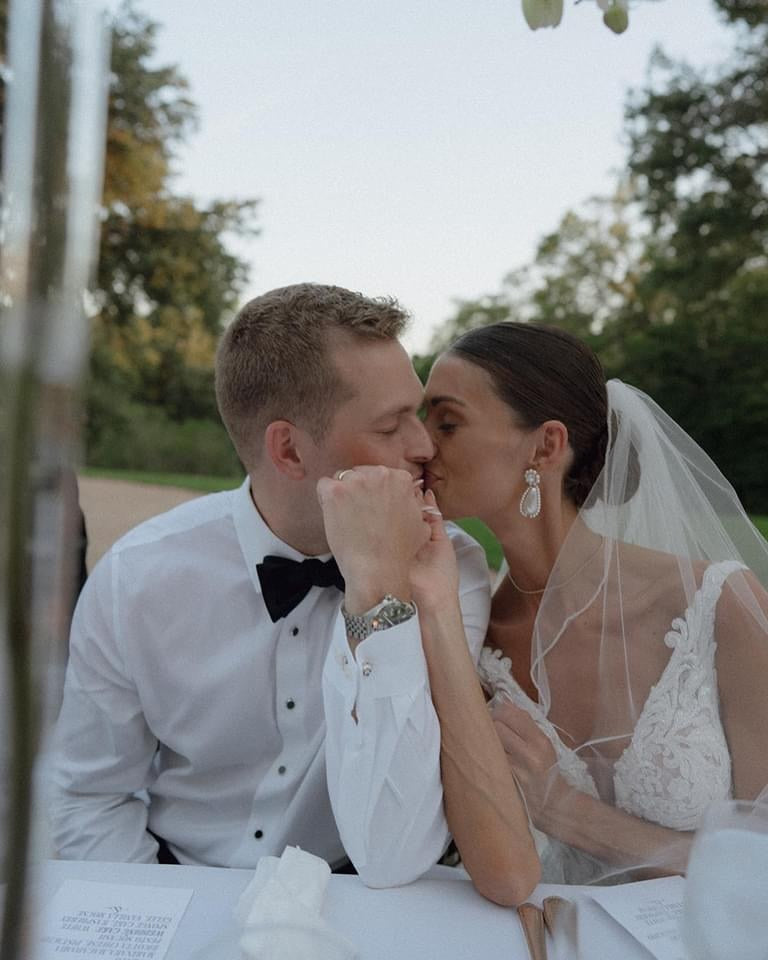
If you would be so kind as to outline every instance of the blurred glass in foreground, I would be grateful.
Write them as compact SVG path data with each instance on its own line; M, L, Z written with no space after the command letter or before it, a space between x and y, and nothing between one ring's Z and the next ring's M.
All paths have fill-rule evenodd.
M711 806L697 832L688 865L683 920L683 934L690 957L696 960L768 960L768 796L764 802L724 801Z
M84 297L97 250L99 201L102 184L108 73L107 27L101 4L84 0L12 0L9 6L3 138L0 286L0 819L0 882L5 886L0 943L0 960L33 957L33 930L25 903L31 852L48 853L35 809L34 766L51 720L57 712L75 579L79 521L73 466L79 459L79 395L89 339Z

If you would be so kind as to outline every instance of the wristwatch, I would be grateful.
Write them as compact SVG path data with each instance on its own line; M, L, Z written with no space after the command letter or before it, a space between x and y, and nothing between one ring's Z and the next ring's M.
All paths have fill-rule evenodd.
M384 630L409 620L416 612L416 607L414 603L401 600L390 594L386 594L380 603L364 613L359 615L350 615L342 605L342 612L348 637L360 641L364 639L372 633Z

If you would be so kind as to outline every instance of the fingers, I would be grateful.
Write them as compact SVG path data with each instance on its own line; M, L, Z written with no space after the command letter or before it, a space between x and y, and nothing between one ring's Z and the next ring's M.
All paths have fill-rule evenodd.
M527 711L508 700L504 700L496 705L491 712L494 721L504 725L522 737L543 736L539 727Z
M339 481L343 481L345 477L349 474L355 473L356 471L360 473L364 472L365 468L361 467L356 468L352 467L338 470L333 474L333 479ZM413 487L419 487L423 486L423 478L412 479ZM383 467L384 471L390 469L394 472L406 473L408 471L398 471L394 468ZM376 468L377 472L381 471L382 467L381 465Z
M404 493L413 491L421 498L421 486L424 481L420 478L416 479L406 470L391 468L381 465L357 465L353 467L341 468L333 473L333 477L322 477L318 482L318 491L323 487L327 491L346 489L358 490L377 487L383 484L393 485Z
M553 759L553 748L549 739L528 712L509 701L505 701L494 708L491 713L493 722L503 746L508 753L514 751L521 759L524 755L530 761L537 760L546 762L547 766Z
M422 497L422 502L421 509L424 519L431 524L443 529L443 518L432 491L428 490Z
M326 506L330 499L338 497L343 500L346 494L354 491L361 495L366 490L372 495L382 484L391 485L404 496L412 494L421 509L425 521L443 518L431 491L423 492L424 478L414 478L409 471L377 465L359 465L354 467L338 469L331 477L322 477L317 484L317 495L322 506Z
M316 489L322 510L327 542L346 578L356 576L360 580L403 579L413 558L420 548L431 539L431 528L421 508L425 503L421 487L421 478L416 478L408 471L377 465L357 465L336 470L333 477L319 478Z
M500 741L506 753L517 758L521 758L526 751L526 741L517 733L505 724L494 719L493 724Z

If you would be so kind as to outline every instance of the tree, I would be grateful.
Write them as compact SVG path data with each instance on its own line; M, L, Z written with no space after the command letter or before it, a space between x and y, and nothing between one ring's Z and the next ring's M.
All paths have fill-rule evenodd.
M438 334L437 342L479 322L509 318L557 324L588 340L597 351L609 376L618 376L648 391L716 460L751 510L768 510L768 431L768 391L768 115L768 6L761 0L714 0L737 40L733 56L712 70L695 70L655 54L646 87L630 96L625 116L630 146L628 168L617 197L565 215L557 230L541 240L533 262L507 276L500 293L463 305Z
M646 321L643 334L624 345L621 374L642 384L712 453L746 502L763 509L768 507L768 485L762 465L768 461L768 399L765 392L768 364L768 200L768 5L719 0L716 5L738 30L735 56L712 71L696 71L656 54L647 88L631 97L627 110L627 128L630 140L630 170L636 184L635 198L653 230L646 248L647 267L638 290Z
M556 325L592 342L610 330L622 308L636 299L644 241L643 228L633 207L629 183L619 185L612 198L591 198L579 212L567 211L556 230L542 238L530 263L512 271L504 278L500 293L486 296L476 301L459 301L456 314L437 331L431 346L436 351L442 349L464 331L476 326L510 319Z
M254 234L255 201L218 201L201 208L192 198L174 195L172 188L174 150L196 126L196 109L189 98L187 83L175 67L150 68L158 26L125 4L114 23L104 195L104 215L98 275L93 298L94 303L91 408L116 388L143 402L163 407L173 418L181 420L191 416L215 416L211 370L215 343L223 321L234 312L239 291L247 278L247 265L226 249L226 236Z
M192 417L216 418L212 370L215 344L223 322L233 313L248 273L247 265L227 248L228 237L255 234L256 201L218 200L204 207L173 190L175 151L197 127L197 112L184 78L174 66L153 67L158 25L125 3L114 17L99 261L91 296L92 344L87 398L87 447L93 447L108 426L127 424L129 402L159 407L177 421ZM0 0L0 53L3 63L8 0ZM0 99L5 78L0 74Z

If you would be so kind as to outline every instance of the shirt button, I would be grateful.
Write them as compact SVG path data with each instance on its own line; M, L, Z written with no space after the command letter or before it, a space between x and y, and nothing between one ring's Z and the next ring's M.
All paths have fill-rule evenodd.
M343 655L341 659L342 664L343 666L347 666L349 662L348 656L347 655Z
M262 838L263 836L263 832L260 828L254 832L254 838L258 840Z
M368 677L372 672L373 668L372 664L368 661L364 661L361 666L361 671L364 677Z
M286 773L286 766L282 765L278 767L278 774L283 775Z
M291 629L291 633L293 637L297 636L299 632L299 628L295 626Z
M294 709L295 705L295 701L293 699L289 699L286 703L286 708L290 710Z

